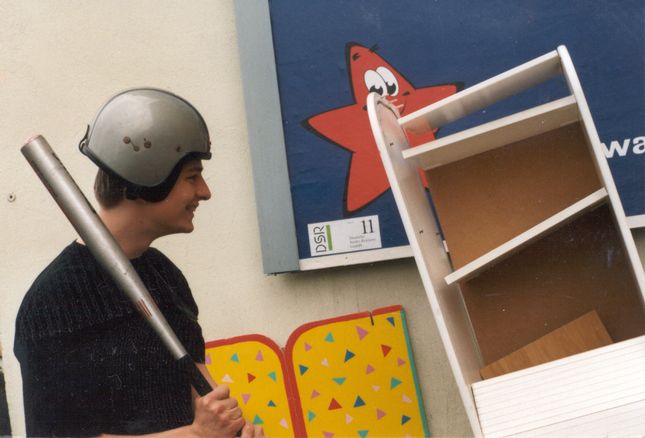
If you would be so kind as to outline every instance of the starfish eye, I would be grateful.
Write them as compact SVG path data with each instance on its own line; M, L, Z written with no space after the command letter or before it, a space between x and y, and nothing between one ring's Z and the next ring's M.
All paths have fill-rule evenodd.
M364 81L367 88L369 92L375 92L381 95L387 95L386 84L383 78L376 71L372 70L367 70L364 75Z
M397 96L399 89L398 82L392 71L385 67L381 66L376 69L376 71L383 79L385 83L387 89L387 93L391 96Z

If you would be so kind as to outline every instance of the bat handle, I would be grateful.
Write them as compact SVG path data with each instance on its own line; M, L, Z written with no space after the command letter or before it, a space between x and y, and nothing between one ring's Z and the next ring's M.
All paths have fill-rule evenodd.
M178 360L186 373L188 374L191 383L199 395L201 397L202 397L211 392L213 389L199 369L189 354L187 354Z

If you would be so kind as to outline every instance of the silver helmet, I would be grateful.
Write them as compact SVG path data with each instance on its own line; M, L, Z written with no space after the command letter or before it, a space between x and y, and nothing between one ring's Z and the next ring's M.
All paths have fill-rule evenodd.
M118 176L135 187L143 189L168 185L168 178L177 176L176 167L184 158L207 159L211 158L209 135L204 119L192 105L184 99L167 91L151 88L128 89L111 98L102 106L79 145L80 150L102 169Z

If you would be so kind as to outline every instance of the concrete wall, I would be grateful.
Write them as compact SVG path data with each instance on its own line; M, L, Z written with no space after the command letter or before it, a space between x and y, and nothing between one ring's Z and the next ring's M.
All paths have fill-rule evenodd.
M413 260L403 260L372 265L269 277L263 276L238 55L233 0L175 1L3 0L0 4L0 231L0 342L3 348L6 383L13 431L16 436L25 434L19 366L12 354L15 315L25 292L39 271L76 235L19 152L24 139L38 132L47 138L83 190L89 195L96 167L77 151L77 144L101 103L116 91L134 86L151 86L169 89L187 98L199 108L209 124L214 144L214 159L206 165L205 175L214 197L198 209L194 234L168 237L155 244L185 271L201 309L201 319L206 340L251 333L263 333L283 345L291 331L304 322L400 303L406 310L431 433L436 436L462 436L470 432Z

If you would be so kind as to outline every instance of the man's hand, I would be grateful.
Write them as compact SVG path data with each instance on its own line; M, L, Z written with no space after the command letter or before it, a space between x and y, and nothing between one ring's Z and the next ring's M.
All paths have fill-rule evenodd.
M195 400L195 418L191 427L197 436L202 437L207 437L228 438L233 437L243 428L248 429L236 399L230 397L229 388L224 385L218 385L213 391L204 396ZM263 437L263 435L258 435L252 434L247 437Z
M265 438L262 427L254 425L251 422L247 421L241 433L241 438Z

